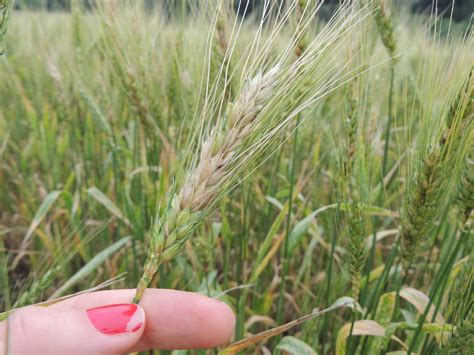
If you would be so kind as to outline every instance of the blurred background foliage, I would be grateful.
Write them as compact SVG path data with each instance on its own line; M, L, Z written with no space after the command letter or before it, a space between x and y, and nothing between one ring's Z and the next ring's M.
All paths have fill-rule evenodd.
M380 323L375 334L395 335L420 355L449 349L453 354L472 347L474 316L472 312L474 241L461 218L471 206L474 160L464 158L473 148L474 123L464 125L464 113L472 118L472 65L474 37L469 31L473 2L457 0L453 13L448 8L450 1L438 1L438 11L458 21L459 29L442 38L438 19L410 13L431 10L431 0L398 7L404 1L391 0L393 22L369 20L350 46L326 63L338 63L348 56L357 58L348 71L368 68L303 113L299 135L282 136L272 156L220 203L215 214L199 227L184 253L161 267L151 287L182 289L220 297L237 312L235 340L329 306L348 295L358 299L364 313L342 311L308 322L281 339L259 345L255 353L265 354L295 339L315 354L346 353L374 354L402 348L389 337L350 337L352 326ZM16 9L55 10L13 12L5 54L0 59L0 308L5 310L89 289L110 281L114 288L135 287L142 270L153 216L168 190L194 111L201 112L200 87L203 63L208 60L215 76L222 65L228 42L214 40L211 54L205 41L210 25L208 14L195 9L211 0L146 1L148 13L145 17L140 1L119 1L139 5L110 12L92 11L94 2L74 1L62 1L16 0ZM404 233L423 237L423 247L409 272L402 274L397 255L399 230L410 232L412 224L428 233ZM255 33L257 15L245 22L230 65L235 66L239 78L247 77L238 64ZM307 36L314 39L339 1L327 1ZM440 170L426 168L442 160L441 170L450 174L434 179L434 198L425 203L426 177ZM291 23L278 38L270 54L275 57L288 43ZM368 201L361 223L358 208L348 211L350 201ZM261 12L263 0L251 2L247 11ZM448 137L458 137L444 132L462 132L464 138L446 145ZM435 308L437 323L419 310ZM366 262L357 259L359 252L366 253ZM223 21L230 27L234 16ZM445 17L442 25L452 26ZM439 324L445 322L454 332Z
M470 19L474 11L474 1L470 0L437 0L438 13L444 13L444 16L451 16L451 12L454 21L466 21ZM70 11L70 0L16 0L16 9L46 9L50 11ZM147 0L146 3L151 8L155 6L164 4L170 9L180 9L193 6L199 0ZM430 13L433 7L433 0L414 0L412 7L412 11L417 12L423 12ZM328 16L333 9L342 0L326 0L323 5L327 8L319 13L322 16ZM248 6L248 11L250 12L263 7L264 0L250 0ZM86 8L93 8L96 0L82 0ZM236 8L239 2L238 0L234 0ZM283 2L286 0L277 0Z

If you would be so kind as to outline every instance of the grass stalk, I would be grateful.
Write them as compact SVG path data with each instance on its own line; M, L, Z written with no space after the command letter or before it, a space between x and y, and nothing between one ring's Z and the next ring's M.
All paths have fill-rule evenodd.
M300 115L297 116L296 127L294 134L292 149L292 157L290 165L290 169L288 210L286 221L285 236L283 247L282 264L282 268L279 292L278 297L276 321L278 325L282 323L284 314L284 295L286 288L286 278L289 273L290 260L291 256L289 252L289 238L291 230L291 223L293 207L295 178L295 174L296 156L298 144L298 129L300 122Z
M393 107L392 109L393 103L394 86L395 74L395 65L391 63L390 68L390 79L388 101L388 108L387 106L388 113L388 117L385 134L385 139L383 155L382 168L382 174L381 178L382 184L387 171L388 157L391 131L391 127L393 119L392 115Z

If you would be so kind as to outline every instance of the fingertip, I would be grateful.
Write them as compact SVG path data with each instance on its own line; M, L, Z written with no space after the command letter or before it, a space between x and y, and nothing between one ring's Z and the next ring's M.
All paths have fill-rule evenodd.
M223 302L196 293L161 289L157 290L150 289L143 297L142 304L147 315L147 322L144 335L134 351L140 351L151 348L170 349L190 349L215 347L226 343L232 335L235 323L234 313L228 305Z
M236 320L234 313L230 306L223 302L216 299L205 297L207 303L209 318L208 326L210 331L214 336L207 339L208 343L203 345L203 347L215 347L227 343L233 334Z

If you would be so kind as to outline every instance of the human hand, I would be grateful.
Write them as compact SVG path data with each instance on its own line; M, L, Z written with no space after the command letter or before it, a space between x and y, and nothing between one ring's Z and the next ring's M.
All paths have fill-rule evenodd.
M214 347L224 343L232 336L235 320L233 312L225 303L195 293L161 289L147 289L139 305L129 304L136 290L130 289L119 290L101 291L79 295L48 307L30 306L19 309L10 315L8 321L0 322L0 354L4 354L7 349L9 354L117 354L142 351L155 348L166 349L185 349Z

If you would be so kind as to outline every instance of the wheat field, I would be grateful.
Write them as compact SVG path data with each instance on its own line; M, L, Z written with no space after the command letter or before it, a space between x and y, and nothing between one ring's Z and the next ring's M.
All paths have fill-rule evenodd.
M145 287L169 288L196 292L223 300L234 310L237 319L232 341L238 341L311 314L311 319L266 338L249 338L239 350L246 354L292 354L467 353L474 348L473 282L474 132L474 52L472 22L454 23L447 15L410 13L408 3L382 0L355 1L330 12L317 1L264 2L269 6L250 11L243 0L237 8L221 0L149 6L139 1L105 1L91 10L72 0L70 12L11 11L0 67L0 265L2 318L17 308L96 288L139 288L134 300L138 303ZM186 351L156 351L152 353L213 354L220 349ZM221 352L234 353L232 346Z

